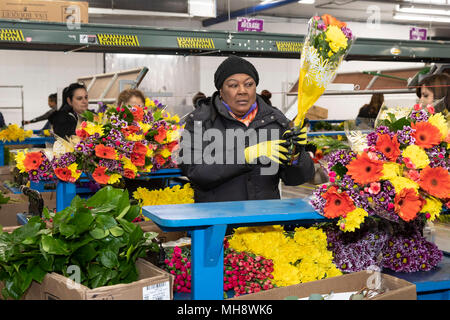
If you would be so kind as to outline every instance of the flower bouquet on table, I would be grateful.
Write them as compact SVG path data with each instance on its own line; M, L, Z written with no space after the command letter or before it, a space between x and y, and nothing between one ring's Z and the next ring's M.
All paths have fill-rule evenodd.
M338 150L327 156L330 184L321 186L315 190L311 203L316 210L327 218L338 220L337 225L341 233L351 233L360 228L372 218L389 221L386 233L388 244L382 251L390 256L394 255L393 262L385 263L385 267L409 272L429 269L438 263L442 254L435 245L426 241L420 234L425 221L432 221L437 217L445 206L449 207L450 193L449 128L442 114L434 112L433 108L421 109L416 106L408 116L398 119L392 114L370 133L366 137L366 147L361 153L350 150ZM420 247L428 249L428 256L435 256L427 263L416 263L424 260L424 255L406 255L395 251L399 242L415 253L419 252ZM343 246L345 252L351 248ZM417 226L410 230L410 226ZM403 268L406 263L409 267ZM411 246L408 242L416 244ZM383 238L379 234L378 239Z
M160 169L177 167L172 158L172 152L177 149L181 126L177 115L172 116L152 100L146 99L146 106L107 106L104 113L95 114L89 111L83 114L85 120L80 123L76 130L76 136L72 136L68 141L58 137L51 152L37 152L32 155L24 153L20 154L16 157L17 167L28 174L33 181L57 178L63 181L74 182L78 180L81 173L85 173L101 185L114 184L120 181L122 177L133 179L143 173L153 172ZM37 171L30 173L30 168Z
M302 127L305 116L308 111L324 92L329 83L333 80L336 75L338 67L349 52L355 38L345 22L340 21L330 15L326 14L320 17L315 16L309 20L308 32L305 38L301 52L299 77L298 84L298 111L294 123L294 130L298 130Z

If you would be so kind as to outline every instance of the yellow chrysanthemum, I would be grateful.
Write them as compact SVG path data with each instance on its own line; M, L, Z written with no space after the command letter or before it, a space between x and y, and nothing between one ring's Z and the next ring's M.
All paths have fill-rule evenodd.
M394 162L387 162L383 164L383 168L382 172L383 176L379 179L385 180L389 180L395 177L402 176L402 166Z
M33 135L33 131L32 130L28 130L26 131L18 126L17 124L11 124L4 129L0 131L0 140L4 141L23 141L27 138L31 137Z
M145 136L141 134L131 134L126 137L126 140L131 141L141 141L145 139Z
M152 107L156 105L154 101L148 98L146 98L145 101L145 106L148 107Z
M19 151L15 156L16 166L19 170L21 173L25 173L26 171L25 167L23 163L26 157L26 150L23 152Z
M158 205L180 204L187 203L194 203L194 193L189 183L180 188L180 186L168 187L164 189L154 190L148 190L148 189L139 187L133 194L133 197L138 200L141 206Z
M138 122L140 128L141 128L144 133L148 131L152 128L152 125L148 123L139 122L139 124Z
M73 163L67 167L71 172L71 176L76 180L80 177L82 173L81 170L78 170L78 165L77 163Z
M87 124L85 128L84 129L89 135L93 135L96 133L97 133L101 136L105 135L104 134L103 127L102 125L94 124L96 123L87 122Z
M430 162L429 158L424 149L416 145L410 145L402 152L402 156L405 158L409 158L414 165L415 165L416 169L421 169L426 167Z
M172 122L179 123L180 121L180 119L178 115L176 115L172 116L169 120L174 121Z
M347 37L344 34L341 29L336 26L329 26L326 32L325 31L326 41L328 42L330 47L332 51L336 53L337 52L341 49L346 49L348 45L347 41Z
M132 170L135 174L138 172L138 169L132 162L129 158L123 157L121 160L124 166L123 167L124 169L128 169Z
M340 218L337 224L344 232L354 232L356 228L358 230L360 226L368 215L367 211L361 208L356 208L356 209L348 213L345 218Z
M47 137L51 135L50 132L50 130L47 129L43 130L43 132L44 136L48 136Z
M163 158L168 158L171 154L171 152L166 148L164 149L160 152L161 156L165 157Z
M111 175L108 181L108 184L113 184L118 182L122 177L120 174L117 174L115 173Z
M415 182L412 180L405 177L395 177L389 180L392 184L394 187L397 194L400 193L401 190L405 188L412 188L416 190L420 189L419 188L419 185Z
M178 140L180 137L180 132L177 130L168 130L166 134L166 139L168 143Z
M445 140L446 137L448 133L449 129L448 127L449 125L446 120L443 114L441 113L438 113L431 115L428 120L428 122L438 128L441 133L441 140Z
M420 212L427 213L431 214L430 215L429 221L434 221L437 216L438 218L442 209L442 202L439 200L435 198L430 196L431 197L426 197L426 202L424 206Z

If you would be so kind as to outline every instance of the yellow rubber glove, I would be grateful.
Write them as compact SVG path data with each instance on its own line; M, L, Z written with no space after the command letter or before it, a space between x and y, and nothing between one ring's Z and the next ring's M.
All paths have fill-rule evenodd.
M258 144L247 147L244 151L245 153L245 158L247 163L253 163L257 159L263 156L267 157L271 160L280 164L282 164L289 159L282 153L287 153L288 149L281 145L287 141L283 140L268 140L270 141L265 141Z

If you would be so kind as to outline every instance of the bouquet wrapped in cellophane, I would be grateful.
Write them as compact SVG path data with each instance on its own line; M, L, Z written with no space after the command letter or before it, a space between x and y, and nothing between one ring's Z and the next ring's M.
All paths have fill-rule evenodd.
M299 81L298 84L298 113L293 124L296 128L300 128L307 112L323 93L328 85L334 78L339 66L349 51L354 40L351 30L347 27L345 22L342 22L327 14L320 17L316 16L310 19L308 31L301 52Z

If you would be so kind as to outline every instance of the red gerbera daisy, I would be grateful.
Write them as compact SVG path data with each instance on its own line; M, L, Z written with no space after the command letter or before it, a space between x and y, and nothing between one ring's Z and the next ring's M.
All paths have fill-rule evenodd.
M136 166L141 167L145 165L145 155L136 153L133 152L131 155L131 162Z
M105 167L100 166L96 168L92 174L93 178L97 183L102 184L107 184L109 180L110 176L109 177L106 173L107 168Z
M115 160L117 155L116 156L116 151L114 148L105 146L106 145L100 144L95 147L95 155L101 158Z
M89 135L86 130L82 129L76 129L76 135L82 139L83 140L84 140L89 137Z
M428 166L422 170L420 174L419 183L420 187L431 195L443 199L450 198L450 174L446 169L442 167L438 167L432 168Z
M31 153L27 153L23 162L24 165L26 170L29 171L33 170L37 170L38 168L41 164L43 160L42 153L40 152L29 152Z
M75 180L72 176L72 175L71 171L67 168L56 168L54 171L56 176L61 180L67 182L75 182Z
M133 147L133 152L139 154L145 155L147 152L147 146L146 146L140 142L135 142L134 146Z
M341 216L350 212L354 210L355 208L354 202L346 192L338 192L337 186L331 186L322 196L326 201L324 209L324 216L328 218L335 218Z
M171 153L172 152L178 148L178 142L176 141L174 141L168 144L168 149Z
M157 141L159 143L163 143L164 139L166 138L167 132L163 127L157 128L158 134L154 136L155 141Z
M166 159L160 155L158 153L155 158L158 164L161 166L166 162Z
M132 113L134 118L134 121L138 122L143 120L144 114L144 109L138 106L134 106L131 110Z
M375 148L379 151L383 153L390 161L396 161L396 160L401 153L400 148L400 144L397 139L396 135L391 139L390 135L386 134L380 134L382 135L378 135L378 137Z
M411 127L416 131L411 134L416 140L415 144L423 148L430 148L434 146L439 144L441 140L441 133L439 129L435 126L427 122L419 122L415 123L412 123Z
M405 188L400 191L401 192L396 194L395 199L395 212L405 221L410 221L414 219L425 204L425 200L418 195L414 188Z
M136 176L134 171L130 169L125 169L124 171L124 175L125 177L130 179L134 179L135 177Z
M121 129L121 131L125 136L129 136L130 134L134 134L140 131L140 128L136 126L131 125Z
M357 183L364 185L369 183L378 181L382 175L383 166L383 162L379 160L369 158L368 154L364 152L364 153L357 155L357 159L353 160L346 166L348 170L347 174L351 176L353 180Z

